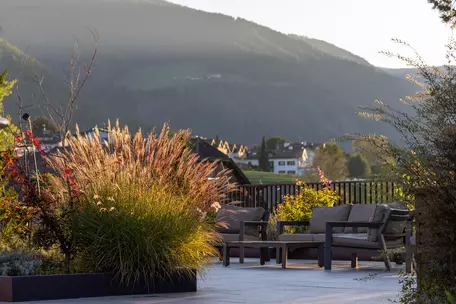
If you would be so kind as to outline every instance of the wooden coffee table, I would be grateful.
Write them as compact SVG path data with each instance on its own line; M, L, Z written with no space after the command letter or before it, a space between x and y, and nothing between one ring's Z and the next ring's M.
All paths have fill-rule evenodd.
M240 263L243 263L244 259L244 247L253 248L260 248L260 264L263 265L265 264L265 260L266 252L269 248L276 248L276 261L279 265L281 262L283 270L287 268L288 252L289 248L318 248L318 265L323 268L324 264L324 242L305 241L227 241L223 246L223 265L227 267L230 263L230 258L227 253L229 248L236 247L240 249Z

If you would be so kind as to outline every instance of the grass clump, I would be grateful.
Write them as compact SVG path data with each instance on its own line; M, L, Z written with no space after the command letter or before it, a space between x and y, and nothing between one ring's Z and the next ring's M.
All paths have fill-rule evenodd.
M56 170L55 186L65 189L65 184L74 185L70 188L78 192L79 211L75 222L77 226L78 263L87 271L102 272L112 272L124 283L133 284L140 280L149 280L158 276L164 278L176 273L184 275L190 274L193 269L202 270L208 258L217 254L212 245L216 237L213 226L208 224L204 217L210 212L215 202L220 202L232 188L228 171L219 172L216 179L209 180L219 164L200 159L198 155L193 154L189 147L190 131L179 131L171 135L169 128L166 124L159 134L153 132L145 137L139 132L132 137L127 128L120 128L118 124L114 127L109 126L109 139L102 144L98 132L92 137L70 137L68 141L69 147L65 152L49 157L50 166Z

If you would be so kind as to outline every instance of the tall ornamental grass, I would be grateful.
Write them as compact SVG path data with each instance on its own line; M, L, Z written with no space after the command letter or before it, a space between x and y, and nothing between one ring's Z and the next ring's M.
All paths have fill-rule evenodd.
M69 137L68 142L69 146L66 152L57 154L49 159L50 164L57 172L57 176L66 178L55 178L55 184L60 183L63 190L66 183L83 196L80 212L78 216L79 260L89 271L111 271L124 282L128 284L158 276L166 278L175 273L185 275L190 273L193 268L201 271L208 258L217 254L211 244L216 241L213 226L206 224L204 217L214 203L221 201L232 188L228 171L220 171L214 179L209 179L214 173L218 164L204 161L190 151L190 131L179 131L171 135L169 127L165 125L159 134L151 133L145 137L139 132L132 137L127 128L120 128L118 124L114 127L109 126L109 138L100 145L100 136L97 130L93 137L85 136Z

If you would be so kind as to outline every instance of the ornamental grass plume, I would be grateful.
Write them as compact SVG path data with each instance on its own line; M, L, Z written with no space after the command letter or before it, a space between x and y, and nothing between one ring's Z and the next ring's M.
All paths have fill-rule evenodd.
M97 128L93 137L87 136L72 136L68 138L68 149L64 152L59 152L48 159L49 165L61 176L71 176L81 190L93 193L93 195L101 195L103 191L115 195L119 190L118 181L125 181L138 187L138 197L142 196L152 186L158 187L175 195L183 195L189 199L188 204L203 211L209 211L214 202L223 201L227 194L235 188L230 182L229 170L220 171L215 178L210 180L217 168L219 162L211 162L203 160L189 148L190 136L190 130L181 130L171 136L169 125L165 124L159 134L152 132L144 138L140 130L132 137L127 127L120 128L118 121L113 128L109 123L109 139L100 145L101 139ZM61 179L61 183L66 183L65 179Z

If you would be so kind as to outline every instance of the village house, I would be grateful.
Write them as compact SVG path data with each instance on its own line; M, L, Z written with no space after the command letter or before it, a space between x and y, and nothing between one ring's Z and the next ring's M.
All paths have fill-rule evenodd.
M303 142L297 142L293 143L287 142L278 144L274 149L267 151L270 164L270 171L275 173L286 174L303 174L312 170L312 165L315 153L315 150L318 146L318 144ZM231 144L226 141L220 140L218 138L212 139L202 138L233 160L240 169L251 169L259 166L259 158L260 154L259 147L254 147L251 151L247 146L239 144Z
M316 149L318 145L311 143L302 142L298 143L281 143L276 146L275 149L267 151L270 164L270 171L275 173L284 174L304 174L307 172L312 171L312 165ZM258 148L253 150L244 158L235 160L239 164L246 166L253 167L259 166L259 161L260 153Z

